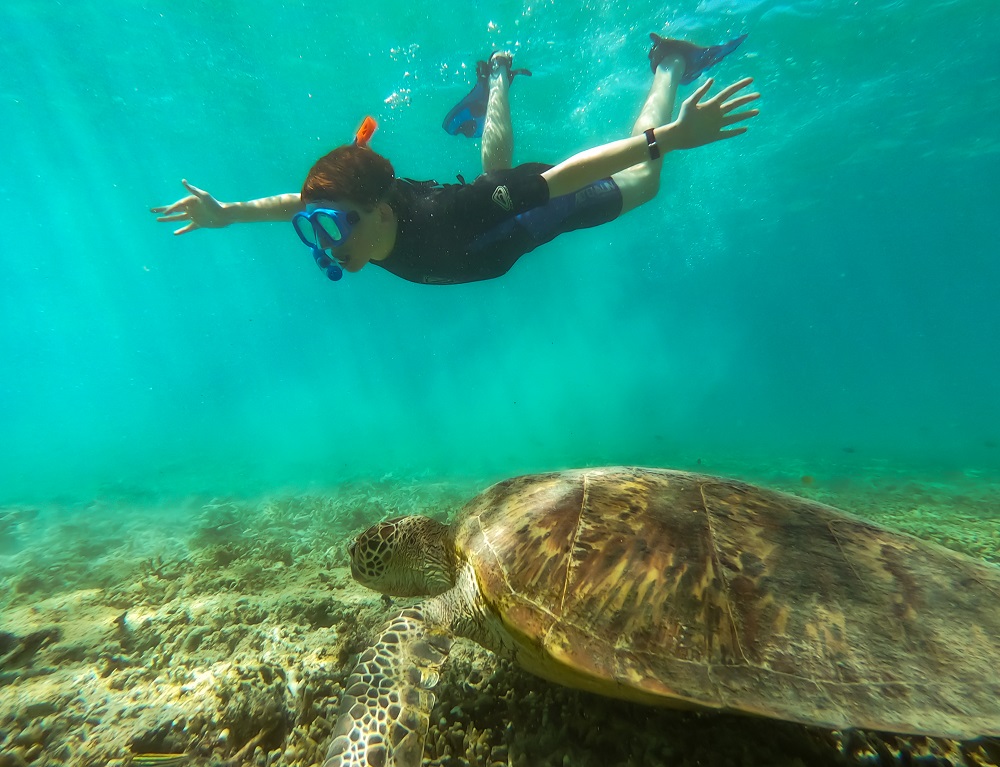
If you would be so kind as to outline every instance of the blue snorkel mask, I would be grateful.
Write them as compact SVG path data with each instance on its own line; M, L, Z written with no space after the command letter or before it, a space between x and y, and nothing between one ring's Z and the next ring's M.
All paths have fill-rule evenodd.
M312 250L312 254L317 265L331 281L339 281L343 275L342 266L334 255L334 249L342 245L349 235L352 229L360 220L360 215L355 211L344 211L328 207L323 207L323 203L311 203L306 206L306 211L296 213L292 219L292 224L301 241ZM377 123L371 116L367 116L356 133L353 142L355 146L367 147L369 142L377 127Z
M317 265L331 281L339 281L343 275L343 270L333 251L343 243L350 233L352 227L358 223L360 216L356 211L345 211L324 207L319 204L309 204L305 212L296 213L292 219L293 226L301 241L312 249L312 254Z

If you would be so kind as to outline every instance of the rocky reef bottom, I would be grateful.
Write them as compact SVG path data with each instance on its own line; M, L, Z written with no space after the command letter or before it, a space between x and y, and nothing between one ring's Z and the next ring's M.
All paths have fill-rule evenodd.
M181 764L303 767L322 763L344 682L356 657L403 601L381 597L354 584L347 566L345 543L361 528L388 515L422 512L446 519L484 484L386 481L348 484L323 493L283 494L257 500L197 499L165 504L117 499L57 508L5 507L0 515L0 767ZM581 693L544 682L468 643L459 641L441 678L424 753L424 765L504 767L796 767L894 763L991 765L1000 764L1000 746L993 741L958 743L860 733L834 733L771 720L655 709ZM807 495L979 556L1000 562L1000 485L964 482L954 486L898 478L836 485L796 478L767 484Z

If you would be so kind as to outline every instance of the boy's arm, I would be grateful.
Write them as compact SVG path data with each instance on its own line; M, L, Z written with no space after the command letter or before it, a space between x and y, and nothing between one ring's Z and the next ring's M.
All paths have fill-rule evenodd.
M683 103L676 121L654 129L654 136L661 152L692 148L739 135L747 131L746 127L728 128L736 123L752 118L759 113L756 109L729 114L734 110L759 98L759 93L746 94L730 101L726 100L753 82L751 78L745 78L725 88L702 104L698 103L714 83L709 79ZM542 173L549 187L550 198L572 193L597 181L636 165L651 160L646 135L638 135L583 151Z
M191 194L170 205L151 208L151 212L159 214L157 221L166 222L187 221L186 225L174 231L175 235L183 234L198 228L220 228L236 223L246 223L290 221L293 215L304 208L297 193L284 194L244 202L220 203L210 193L193 186L183 179L182 183Z

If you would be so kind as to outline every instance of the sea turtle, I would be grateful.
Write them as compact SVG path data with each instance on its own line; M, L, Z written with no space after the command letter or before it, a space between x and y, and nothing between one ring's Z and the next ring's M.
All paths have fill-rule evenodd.
M822 504L733 480L679 471L616 467L530 475L497 483L467 503L450 527L419 515L384 521L361 533L348 548L356 580L387 595L433 597L400 613L359 660L349 679L325 767L419 766L436 679L455 635L466 637L551 681L605 695L656 705L751 714L836 729L854 728L961 739L1000 734L1000 569L906 534L890 531Z

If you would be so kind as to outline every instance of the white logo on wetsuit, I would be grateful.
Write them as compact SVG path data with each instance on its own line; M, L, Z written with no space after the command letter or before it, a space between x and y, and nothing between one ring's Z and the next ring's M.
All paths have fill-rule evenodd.
M496 188L492 195L492 200L501 208L506 211L512 210L513 204L508 189L504 184Z

